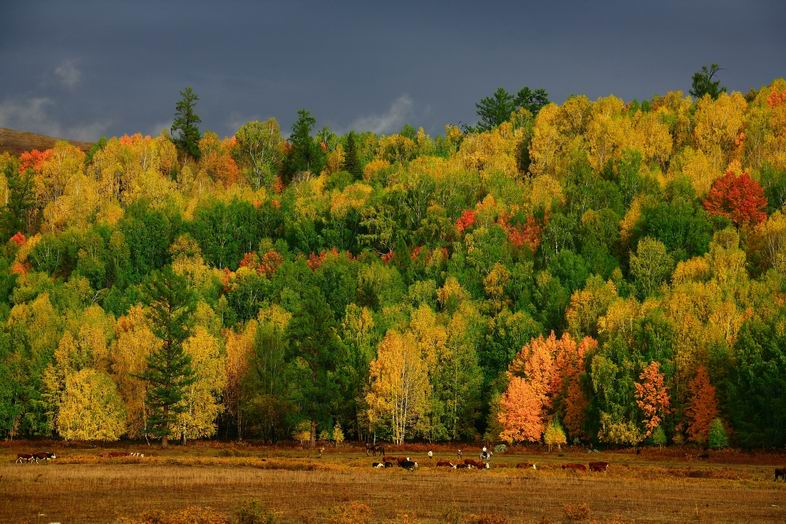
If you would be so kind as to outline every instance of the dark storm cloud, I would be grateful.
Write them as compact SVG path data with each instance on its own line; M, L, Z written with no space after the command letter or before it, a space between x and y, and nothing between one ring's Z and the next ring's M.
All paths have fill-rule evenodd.
M297 1L275 2L49 2L0 0L0 62L4 70L0 90L0 125L77 138L142 131L148 133L168 127L180 88L191 84L201 98L198 108L205 127L227 135L246 119L276 116L287 131L298 108L309 108L323 125L342 131L354 126L384 132L398 129L405 121L438 133L446 122L474 122L474 103L500 85L512 90L524 85L546 88L556 101L576 92L594 97L615 94L627 99L644 98L673 89L688 90L691 74L703 64L721 63L723 83L733 89L747 91L786 74L786 1L539 2L313 2Z

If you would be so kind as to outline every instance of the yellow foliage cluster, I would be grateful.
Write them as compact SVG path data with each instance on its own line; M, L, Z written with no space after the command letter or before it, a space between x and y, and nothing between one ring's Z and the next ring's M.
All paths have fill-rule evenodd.
M362 182L356 182L346 187L341 192L335 191L331 199L330 210L332 215L338 218L343 218L351 211L360 211L366 204L372 192L371 186Z
M500 173L513 178L518 174L517 157L517 147L522 137L523 131L519 129L514 130L511 124L506 122L495 129L484 133L472 134L465 137L457 154L457 159L465 169L478 171L482 178L494 173Z

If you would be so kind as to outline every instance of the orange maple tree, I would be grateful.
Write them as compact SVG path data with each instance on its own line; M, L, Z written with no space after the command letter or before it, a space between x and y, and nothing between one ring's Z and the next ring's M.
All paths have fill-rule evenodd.
M589 406L589 399L577 376L569 384L566 390L564 403L565 407L565 412L563 421L566 428L571 436L580 436L584 435L583 427L585 422L587 409Z
M687 431L689 440L698 443L703 443L707 442L710 426L713 420L717 417L718 411L715 387L711 384L708 370L703 366L699 366L694 377L689 384L689 402L685 413L688 422Z
M635 384L636 394L636 402L643 415L645 428L644 437L649 437L656 428L661 424L663 417L669 413L670 407L670 401L664 375L660 371L660 364L657 362L651 362L640 374L640 382Z
M527 441L534 442L539 441L544 430L544 423L540 398L529 382L519 377L511 375L508 387L500 399L500 408L498 414L498 419L503 428L499 437L508 442Z
M509 375L525 381L538 406L538 418L541 422L547 419L552 411L563 412L563 419L570 434L574 436L580 435L589 401L581 385L581 376L585 371L586 355L597 347L597 341L587 336L578 343L567 331L558 339L553 332L546 338L541 336L533 339L516 355L509 368ZM504 428L508 429L504 421L500 419Z
M526 378L544 411L552 406L552 399L561 380L558 374L554 359L558 349L558 341L553 331L548 338L539 337L531 340L528 344L524 346L511 363L509 371L514 374Z
M236 143L234 137L230 139L221 139L213 133L206 133L199 142L201 156L199 164L201 168L205 170L211 178L222 183L226 188L238 182L240 178L240 170L232 155L232 149Z

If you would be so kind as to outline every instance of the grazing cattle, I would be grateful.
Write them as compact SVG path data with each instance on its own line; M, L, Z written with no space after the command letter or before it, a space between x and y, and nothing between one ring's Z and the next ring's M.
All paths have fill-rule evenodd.
M776 481L780 479L786 481L786 467L782 467L784 468L775 468L774 473L774 478Z
M400 461L399 466L407 470L411 471L417 468L418 467L418 463L410 460Z
M454 467L457 469L472 469L475 467L471 464L468 464L464 463L462 464L458 464Z
M31 462L35 461L34 460L34 455L30 454L18 454L17 456L16 463Z
M437 467L446 467L456 469L456 465L448 461L438 461L436 464Z
M384 463L384 467L387 468L393 467L394 465L394 463L386 460Z
M592 472L605 472L608 470L609 464L608 462L604 462L600 461L601 462L590 462L589 465L589 470Z
M569 464L565 464L561 465L562 469L567 469L572 470L577 472L582 471L580 472L585 472L587 471L587 467L582 464L570 463Z
M372 462L372 467L375 468L380 469L378 468L383 468L385 467L385 463L375 462L373 464Z
M130 454L129 455L133 457L140 457L140 458L144 457L144 454L139 452L130 452Z
M412 462L409 456L404 458L398 458L397 462L399 466L403 467L403 463L408 462Z
M517 464L516 468L537 470L536 464L532 463L528 463L524 462L526 463L521 463Z
M56 458L55 454L51 452L37 452L33 454L33 457L36 463L43 460L43 461L47 461L52 460Z
M490 468L489 464L485 463L484 462L471 459L465 459L463 464L470 465L474 468L481 469L488 469Z

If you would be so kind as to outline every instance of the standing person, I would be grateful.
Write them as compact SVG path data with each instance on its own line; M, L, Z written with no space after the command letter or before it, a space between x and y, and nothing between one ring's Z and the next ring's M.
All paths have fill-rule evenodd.
M433 453L430 449L427 454L427 455L429 459L429 460L433 459Z
M492 452L490 451L484 446L480 454L480 458L486 465L486 469L487 467L488 469L490 460L491 460Z
M463 454L461 449L458 449L457 452L457 456L460 460L463 456Z

